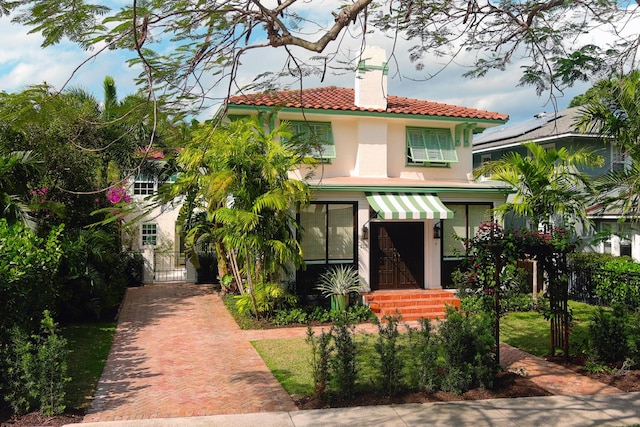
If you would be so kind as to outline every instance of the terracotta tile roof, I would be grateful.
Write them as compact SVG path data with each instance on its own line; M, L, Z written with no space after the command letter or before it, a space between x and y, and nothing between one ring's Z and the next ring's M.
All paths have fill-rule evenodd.
M379 112L408 115L414 115L473 119L496 120L504 121L508 120L508 115L482 110L397 96L388 96L386 110L357 107L354 103L355 90L330 86L328 87L310 89L272 92L233 96L228 99L229 105L237 105L299 108L344 111Z

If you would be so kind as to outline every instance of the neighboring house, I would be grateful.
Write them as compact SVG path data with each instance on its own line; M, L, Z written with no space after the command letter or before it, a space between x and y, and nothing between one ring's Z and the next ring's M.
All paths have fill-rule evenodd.
M142 252L146 262L145 282L172 282L193 279L187 276L187 271L184 252L184 241L178 225L178 217L181 205L179 201L173 203L158 205L151 200L164 182L160 182L157 175L149 175L139 174L129 182L128 193L136 207L135 211L128 214L129 220L136 219L135 223L127 229L127 233L123 240L130 250ZM155 161L161 162L162 156L156 156ZM176 177L171 177L170 182Z
M299 294L312 294L319 275L333 264L348 264L357 268L365 287L373 291L400 289L439 289L450 282L450 273L459 262L465 246L454 235L464 238L474 235L481 222L490 218L491 209L505 202L508 189L496 182L475 183L471 179L473 133L506 123L508 115L422 100L392 96L387 93L387 69L385 51L378 48L368 48L357 70L355 89L332 87L241 95L228 98L227 114L231 117L272 113L273 125L285 120L291 124L295 133L311 133L323 142L316 153L319 162L309 183L313 191L312 203L298 213L302 230L300 238L307 269L297 272L296 289ZM294 174L301 179L310 171L299 170Z
M524 122L492 129L473 139L473 164L474 168L485 162L500 159L506 152L515 151L523 155L528 153L521 143L532 141L547 148L559 149L563 147L569 149L586 148L602 156L605 160L603 167L585 170L593 178L613 170L629 167L631 159L624 153L618 151L615 143L605 142L600 135L580 133L575 130L575 124L580 114L580 106L550 113L542 113ZM585 250L616 255L628 255L640 261L640 235L635 222L626 221L619 211L596 205L586 211L594 223L595 231L609 235L608 239L586 247ZM585 237L590 238L591 234Z

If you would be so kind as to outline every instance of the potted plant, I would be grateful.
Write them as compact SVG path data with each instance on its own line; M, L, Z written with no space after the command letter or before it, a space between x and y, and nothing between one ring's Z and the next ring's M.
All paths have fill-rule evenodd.
M321 275L319 284L315 287L326 297L331 297L331 310L345 310L349 302L348 298L350 292L358 292L361 288L358 272L348 265L335 265Z

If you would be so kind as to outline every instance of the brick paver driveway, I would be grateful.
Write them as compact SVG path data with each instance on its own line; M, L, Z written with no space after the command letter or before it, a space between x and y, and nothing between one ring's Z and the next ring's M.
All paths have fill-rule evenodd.
M296 410L295 404L273 376L249 342L250 335L242 333L228 313L221 300L209 286L188 284L155 284L139 288L129 288L122 307L114 342L91 408L85 417L84 422L223 414L286 411Z

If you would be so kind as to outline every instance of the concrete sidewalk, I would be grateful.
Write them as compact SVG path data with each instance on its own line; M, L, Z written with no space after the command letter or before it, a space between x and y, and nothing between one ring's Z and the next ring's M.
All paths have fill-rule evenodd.
M89 423L82 424L87 427L240 427L248 426L275 427L379 426L466 426L481 427L534 426L557 427L624 426L640 424L640 393L621 393L584 396L556 396L439 403L412 404L282 412L225 415L179 418L172 418Z

